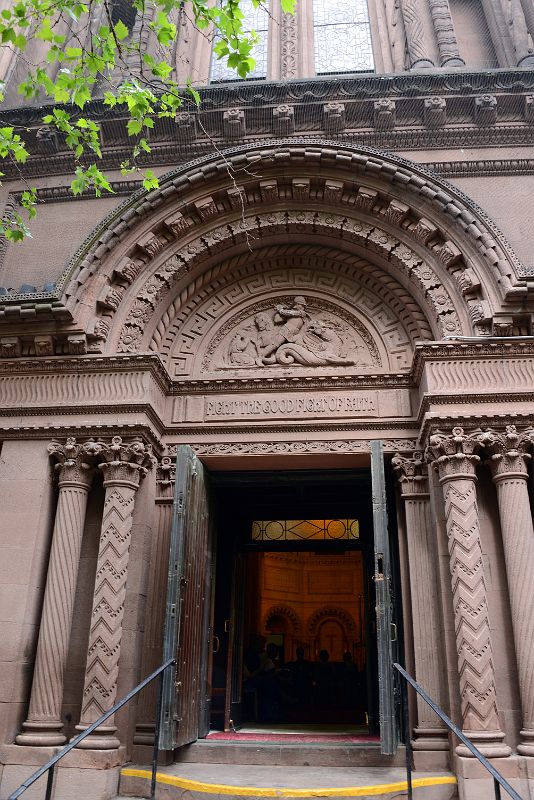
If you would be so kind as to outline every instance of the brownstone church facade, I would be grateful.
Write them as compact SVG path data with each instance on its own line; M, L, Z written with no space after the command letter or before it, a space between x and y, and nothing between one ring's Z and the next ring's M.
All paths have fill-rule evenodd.
M534 446L533 214L534 210L534 6L531 0L338 0L333 4L300 0L295 17L273 11L251 21L260 34L254 79L238 82L211 58L211 42L181 19L176 74L202 85L202 104L156 125L147 162L159 176L160 188L147 192L118 169L129 147L121 119L94 100L91 113L102 122L103 158L115 195L71 197L71 157L56 134L42 124L43 109L16 105L17 64L0 62L9 89L1 123L25 126L34 153L20 173L8 164L1 193L6 214L15 209L27 182L38 187L39 211L31 239L18 246L0 242L0 797L7 797L26 776L161 663L165 643L174 632L178 664L163 737L177 760L215 726L224 731L242 714L256 718L255 697L242 681L249 638L270 639L288 664L302 651L311 663L327 650L335 663L350 660L364 677L359 717L386 765L397 758L408 735L414 743L416 769L454 773L460 798L488 797L493 783L421 700L411 704L412 730L386 731L375 667L379 650L402 664L526 798L534 797L534 542L531 457ZM67 798L75 781L84 800L114 798L122 765L149 763L155 723L153 690L128 706L69 755L56 780L55 798ZM169 618L168 581L178 579L180 600ZM383 609L377 601L379 581L389 584ZM181 558L169 557L180 536Z

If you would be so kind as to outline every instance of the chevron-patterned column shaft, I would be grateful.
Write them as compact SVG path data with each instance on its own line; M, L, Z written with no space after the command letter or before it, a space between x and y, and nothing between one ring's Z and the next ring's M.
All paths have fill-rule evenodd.
M461 427L454 427L451 434L438 433L431 435L426 455L438 470L443 492L448 543L458 659L460 698L464 732L486 756L503 757L510 755L510 749L505 743L499 719L486 585L484 574L476 489L476 466L480 459L478 453L482 446L476 434L466 434ZM461 744L457 749L457 754L470 757L470 751Z
M101 464L106 491L97 565L80 722L76 729L83 730L96 720L112 706L116 698L117 683L131 536L132 521L135 496L139 483L139 471L134 464ZM87 749L113 749L119 747L120 742L114 735L116 729L111 718L82 742L79 747Z
M510 749L501 743L504 738L499 721L495 681L495 675L486 589L483 567L475 479L466 477L442 480L445 505L446 527L448 536L458 658L463 729L467 736L473 740L483 753L496 757L509 755ZM457 752L468 755L469 751L458 748Z
M58 498L38 642L28 718L16 740L19 745L50 746L63 744L67 739L62 732L62 707L65 669L69 645L77 577L88 494L94 472L86 460L92 454L69 439L66 449L71 442L72 451L65 452L65 446L53 444L49 450L54 456L62 458L63 462L57 465L60 472Z
M401 4L406 34L411 69L432 68L434 64L428 43L432 40L432 35L428 4L420 0L402 0Z

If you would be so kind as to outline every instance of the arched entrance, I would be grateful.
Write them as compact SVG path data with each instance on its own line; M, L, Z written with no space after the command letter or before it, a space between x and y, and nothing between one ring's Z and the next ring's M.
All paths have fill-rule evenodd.
M164 179L158 193L134 196L106 221L106 229L81 252L64 277L66 303L76 315L92 352L116 356L124 371L141 356L163 363L152 413L172 460L181 444L190 445L207 470L215 472L363 469L369 471L371 443L381 439L388 459L396 452L413 453L419 432L418 408L413 398L422 343L457 336L479 336L512 324L505 308L524 292L511 251L499 233L474 205L453 187L404 160L361 148L295 140L242 148L178 169ZM335 638L332 620L319 633L319 644ZM199 729L192 725L186 735L194 737Z

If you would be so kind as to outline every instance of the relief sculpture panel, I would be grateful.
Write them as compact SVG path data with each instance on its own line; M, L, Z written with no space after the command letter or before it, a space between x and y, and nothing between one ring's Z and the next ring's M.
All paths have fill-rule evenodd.
M326 301L295 294L295 296L277 298L261 302L243 312L223 326L210 343L207 349L203 366L206 371L251 368L261 368L281 366L324 367L357 367L365 370L381 367L381 357L376 345L368 331L356 317Z

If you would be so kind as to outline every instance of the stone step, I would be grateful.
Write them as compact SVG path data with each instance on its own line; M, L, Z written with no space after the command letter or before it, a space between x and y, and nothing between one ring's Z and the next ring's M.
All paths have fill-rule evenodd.
M363 800L398 800L406 795L406 771L398 767L345 768L268 766L236 764L232 765L180 763L158 768L156 792L156 800L216 800L223 797L232 800L264 800L268 798L311 800L318 797L333 800L337 798L359 798ZM413 774L414 798L422 800L458 800L456 778L449 772L419 772ZM150 767L132 766L121 769L119 800L148 797L151 777Z
M405 746L398 746L395 756L386 756L381 753L379 744L352 744L348 745L328 744L289 744L285 742L232 742L204 739L180 748L176 754L176 761L180 763L221 764L231 764L298 766L306 767L312 764L318 767L384 767L403 766L405 762Z

